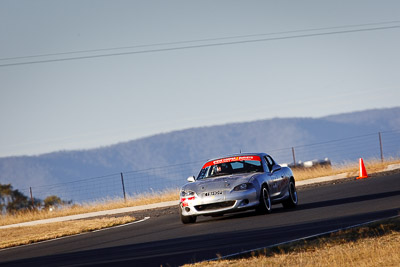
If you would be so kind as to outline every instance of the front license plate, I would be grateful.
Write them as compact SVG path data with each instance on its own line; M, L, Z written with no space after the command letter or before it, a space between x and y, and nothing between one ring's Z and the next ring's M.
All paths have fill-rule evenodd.
M204 198L205 197L212 197L223 196L224 194L222 190L218 190L216 191L207 192L203 193Z
M221 190L214 190L216 191L204 192L203 195L203 199L210 201L210 200L214 202L217 201L221 201L225 199L225 192Z

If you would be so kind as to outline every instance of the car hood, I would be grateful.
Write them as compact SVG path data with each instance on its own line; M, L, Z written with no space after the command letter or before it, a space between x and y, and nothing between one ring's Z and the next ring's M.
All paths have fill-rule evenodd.
M205 192L215 190L220 190L225 189L230 190L234 188L234 187L243 183L247 183L252 181L254 177L260 175L260 173L249 173L247 174L243 174L231 175L221 176L213 178L208 178L189 183L183 186L181 190L188 190L193 191L197 193Z

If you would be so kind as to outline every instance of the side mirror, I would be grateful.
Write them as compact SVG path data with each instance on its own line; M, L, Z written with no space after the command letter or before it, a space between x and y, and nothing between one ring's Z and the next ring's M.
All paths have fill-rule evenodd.
M191 176L187 178L187 181L190 182L195 182L195 176Z
M277 171L281 170L282 167L281 166L276 164L277 165L273 165L271 172L272 173L273 173Z

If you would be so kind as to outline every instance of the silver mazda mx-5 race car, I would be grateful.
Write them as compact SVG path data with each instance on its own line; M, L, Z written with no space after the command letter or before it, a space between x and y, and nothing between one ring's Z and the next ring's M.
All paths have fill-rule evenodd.
M282 167L275 162L270 155L263 153L247 153L245 154L238 154L211 160L205 163L197 177L192 176L187 179L189 183L185 184L181 189L180 194L180 214L181 220L184 224L191 223L195 223L197 216L202 215L218 216L226 213L251 209L255 209L260 212L265 213L270 213L272 204L282 203L284 208L293 208L297 206L298 200L293 173L289 167Z

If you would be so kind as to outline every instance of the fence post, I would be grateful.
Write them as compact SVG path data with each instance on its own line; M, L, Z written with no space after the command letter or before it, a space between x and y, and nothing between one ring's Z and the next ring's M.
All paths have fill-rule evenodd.
M382 143L381 132L379 132L379 138L380 148L381 162L385 161L384 160L383 153L383 147Z
M124 182L123 175L122 171L120 175L121 175L121 180L123 192L124 200L126 203L126 196Z
M34 207L34 201L32 192L32 188L30 186L30 196L32 204L33 209Z
M295 152L294 147L292 147L292 152L293 160L294 168L296 165Z

